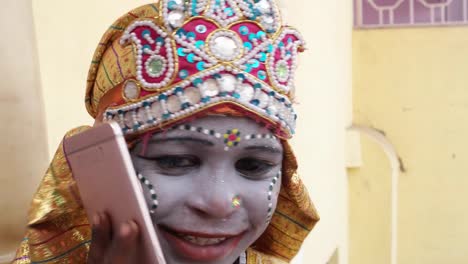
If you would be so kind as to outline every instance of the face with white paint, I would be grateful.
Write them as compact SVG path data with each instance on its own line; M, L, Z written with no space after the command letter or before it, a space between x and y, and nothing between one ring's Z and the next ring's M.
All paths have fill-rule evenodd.
M280 176L283 154L282 144L275 138L251 138L247 135L272 134L262 126L247 118L219 116L208 116L191 122L190 126L200 129L192 129L188 126L153 135L146 144L142 140L133 148L131 153L135 169L153 184L159 204L153 215L153 221L163 250L168 263L179 263L232 264L254 242L259 238L266 228L269 208L273 212L276 206L281 180ZM224 134L238 128L240 141L227 149ZM151 195L143 185L148 204L152 204ZM226 139L236 141L236 136Z

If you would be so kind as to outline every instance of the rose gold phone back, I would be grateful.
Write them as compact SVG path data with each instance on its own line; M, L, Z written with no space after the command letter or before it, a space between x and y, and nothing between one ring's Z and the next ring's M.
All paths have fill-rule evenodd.
M101 125L65 140L64 149L72 170L72 174L76 181L89 219L97 212L107 211L112 217L114 232L118 232L119 225L131 219L135 220L139 224L141 241L138 246L140 259L137 263L158 264L166 264L153 226L140 184L136 176L126 144L119 127L116 123Z

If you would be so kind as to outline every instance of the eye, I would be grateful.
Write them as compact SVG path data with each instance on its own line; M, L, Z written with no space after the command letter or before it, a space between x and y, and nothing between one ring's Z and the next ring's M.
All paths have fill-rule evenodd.
M236 170L243 174L244 176L257 178L262 176L264 175L272 169L272 168L276 165L272 163L267 161L255 158L245 158L238 160L235 164L235 166Z
M197 167L200 163L200 161L197 157L191 156L161 156L154 159L157 163L160 168L164 169L185 168Z
M153 163L157 170L159 170L163 173L173 175L182 174L186 171L192 169L197 168L202 164L199 158L195 156L185 155L166 155L164 156L158 156L153 158L140 156L140 158L144 159Z

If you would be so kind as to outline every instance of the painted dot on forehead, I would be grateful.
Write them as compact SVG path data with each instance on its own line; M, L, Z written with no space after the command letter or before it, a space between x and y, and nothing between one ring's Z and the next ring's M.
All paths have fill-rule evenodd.
M240 138L241 132L238 130L240 129L231 129L233 130L228 130L224 135L224 142L226 146L225 149L227 152L229 149L230 148L236 146L241 142L241 136Z
M245 136L245 140L260 139L277 139L276 136L275 136L271 134L250 134Z
M231 129L226 131L226 133L222 134L218 132L213 129L208 129L203 127L199 127L193 126L189 124L185 124L173 128L187 131L196 132L210 136L212 136L218 139L222 138L225 145L225 150L228 151L233 147L238 146L243 139L247 140L260 139L270 139L277 140L277 137L272 134L249 134L244 137L241 136L241 132L238 128Z

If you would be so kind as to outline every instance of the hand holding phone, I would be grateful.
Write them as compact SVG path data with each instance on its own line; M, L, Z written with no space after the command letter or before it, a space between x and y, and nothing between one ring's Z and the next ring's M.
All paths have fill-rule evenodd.
M117 258L108 263L118 263L119 256L129 256L130 251L134 249L137 260L130 263L155 264L166 264L164 259L141 187L137 177L120 127L115 123L105 123L64 140L64 151L77 184L90 223L97 222L94 239L99 242L92 241L90 257L94 257L95 251L116 254ZM134 238L136 243L131 243ZM105 250L98 247L106 247Z
M138 244L137 242L140 237L138 225L133 221L121 224L116 235L112 233L112 221L107 213L98 213L93 218L93 236L87 263L90 264L129 264L138 263Z

